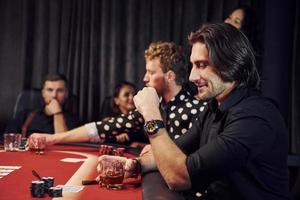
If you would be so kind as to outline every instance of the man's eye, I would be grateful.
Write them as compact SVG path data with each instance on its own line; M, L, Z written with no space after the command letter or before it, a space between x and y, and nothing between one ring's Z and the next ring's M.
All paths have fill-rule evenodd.
M64 92L64 89L58 89L57 92Z
M235 20L234 22L239 25L240 24L241 24L239 20Z
M196 64L196 67L199 68L205 68L207 65L208 64L204 62L200 62Z

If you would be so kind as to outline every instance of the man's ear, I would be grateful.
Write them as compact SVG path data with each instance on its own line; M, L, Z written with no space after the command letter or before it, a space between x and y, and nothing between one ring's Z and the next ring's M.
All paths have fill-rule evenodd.
M117 97L114 97L113 100L115 105L119 106L119 101Z
M41 91L42 96L45 102L45 91L44 87Z
M173 81L175 81L176 75L174 72L175 71L170 70L166 73L167 77L166 75L168 82Z
M65 96L65 101L69 96L69 91L70 90L66 89Z

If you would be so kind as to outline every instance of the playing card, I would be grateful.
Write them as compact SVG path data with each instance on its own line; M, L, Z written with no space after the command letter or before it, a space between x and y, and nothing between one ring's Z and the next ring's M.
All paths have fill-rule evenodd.
M63 190L63 192L75 192L73 193L80 192L82 189L83 191L84 186L69 185L58 185L55 187L61 187Z

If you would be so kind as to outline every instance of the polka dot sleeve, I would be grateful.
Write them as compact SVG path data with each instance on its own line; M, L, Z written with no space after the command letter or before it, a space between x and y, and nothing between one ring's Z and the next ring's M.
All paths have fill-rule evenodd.
M116 136L117 135L123 133L135 133L140 134L143 130L144 121L142 115L138 112L134 110L129 113L129 114L125 115L123 114L117 117L113 117L109 119L101 121L96 122L96 126L100 137L100 142L102 143L110 140Z

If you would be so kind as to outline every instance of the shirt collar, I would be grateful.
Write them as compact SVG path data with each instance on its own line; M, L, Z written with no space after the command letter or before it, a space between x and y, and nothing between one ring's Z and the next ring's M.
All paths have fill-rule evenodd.
M184 95L185 98L190 95L188 91L185 90L187 89L182 88L175 97L172 98L169 102L165 102L163 98L160 99L161 106L164 108L166 108L170 106L179 101L180 101L184 100L179 98L182 98L179 96Z
M253 91L253 92L258 93L258 91L257 90L244 87L242 88L237 88L233 89L230 93L225 99L219 107L218 104L217 100L214 98L209 101L209 107L212 112L216 112L219 109L222 113L238 103L249 95L249 93Z

